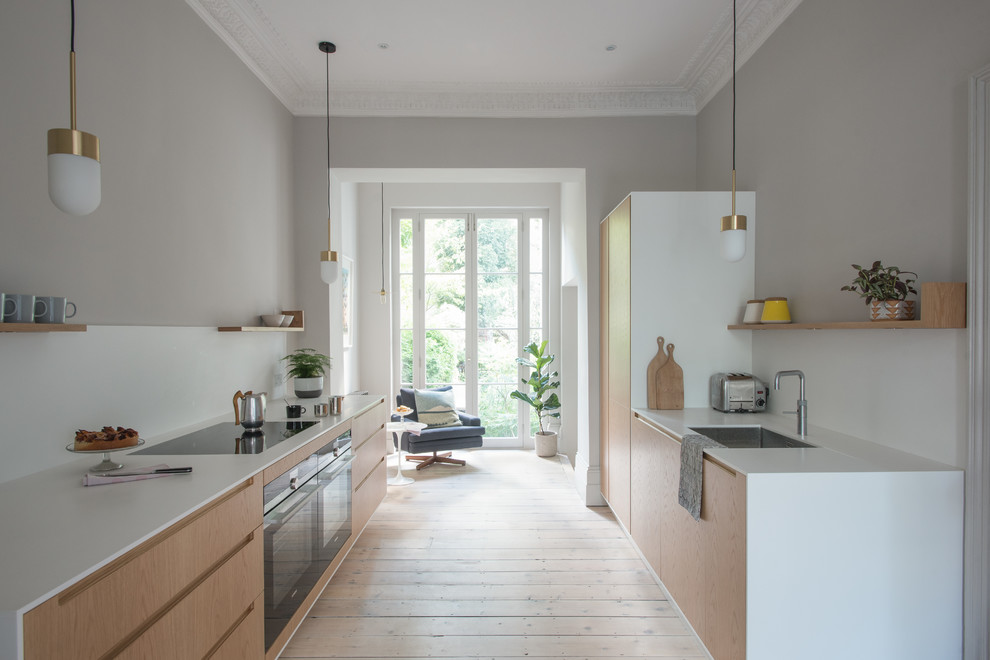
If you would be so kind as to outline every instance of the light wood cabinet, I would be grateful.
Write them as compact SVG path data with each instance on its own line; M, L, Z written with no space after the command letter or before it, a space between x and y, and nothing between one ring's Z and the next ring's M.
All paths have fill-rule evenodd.
M707 455L704 461L701 519L697 522L678 502L680 440L656 428L634 413L632 422L633 506L633 539L715 660L742 660L745 656L746 603L746 478Z
M251 478L24 615L24 655L25 659L129 657L181 658L201 657L220 647L263 592L261 525L261 480ZM263 657L263 642L242 658Z
M352 446L354 453L352 468L353 493L352 498L352 524L354 531L354 538L361 532L385 496L387 487L386 467L387 439L385 428L387 412L383 401L355 419L352 424Z
M603 242L601 270L603 277L601 288L602 348L602 432L601 455L603 494L610 507L626 529L630 529L630 436L629 413L631 404L630 391L630 327L631 323L630 290L630 221L631 199L628 198L603 221L601 228Z

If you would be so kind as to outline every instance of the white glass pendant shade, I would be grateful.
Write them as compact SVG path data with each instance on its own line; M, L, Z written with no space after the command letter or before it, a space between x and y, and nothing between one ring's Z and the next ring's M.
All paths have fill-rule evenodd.
M321 261L321 279L327 284L331 284L337 280L339 276L340 270L339 262L335 259L333 260L325 259Z
M49 194L52 201L61 211L78 216L85 216L96 210L101 202L101 162L85 156L63 153L50 153L48 157L48 180Z
M747 233L745 229L728 229L720 232L720 255L723 260L731 262L737 262L744 258L746 251L746 235Z

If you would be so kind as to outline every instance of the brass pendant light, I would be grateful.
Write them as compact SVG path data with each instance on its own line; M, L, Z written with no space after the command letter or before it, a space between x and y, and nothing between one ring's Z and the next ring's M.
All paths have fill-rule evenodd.
M736 146L736 87L736 0L733 0L732 70L732 167L731 198L731 215L721 217L720 244L720 253L722 258L727 261L734 262L741 260L745 255L746 247L746 239L747 219L745 215L737 215L736 210L736 168L735 164Z
M72 215L83 216L90 214L101 204L101 172L99 139L95 135L77 130L76 117L76 64L74 44L75 26L74 0L71 0L70 75L70 128L50 129L47 134L48 148L48 173L49 195L53 203L61 210Z
M329 54L336 52L336 47L333 43L324 41L319 43L319 50L326 54L326 152L327 174L327 195L328 217L327 221L328 243L327 251L321 251L321 279L329 285L338 279L340 272L340 264L338 260L337 252L332 250L331 237L331 188L330 165L330 98L329 87L330 83L329 70Z

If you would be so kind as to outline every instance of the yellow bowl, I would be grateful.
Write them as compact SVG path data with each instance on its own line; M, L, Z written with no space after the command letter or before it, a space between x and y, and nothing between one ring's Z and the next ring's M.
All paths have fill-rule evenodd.
M790 323L791 319L788 305L787 298L766 298L764 303L763 312L761 320L762 323Z

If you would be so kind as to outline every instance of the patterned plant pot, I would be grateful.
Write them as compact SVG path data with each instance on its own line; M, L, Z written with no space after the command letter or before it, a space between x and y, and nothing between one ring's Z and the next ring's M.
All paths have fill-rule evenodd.
M871 302L871 321L888 321L913 320L915 315L915 301L911 300L889 300L883 301L875 300Z

